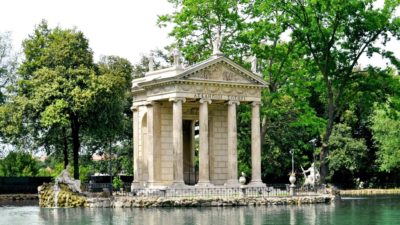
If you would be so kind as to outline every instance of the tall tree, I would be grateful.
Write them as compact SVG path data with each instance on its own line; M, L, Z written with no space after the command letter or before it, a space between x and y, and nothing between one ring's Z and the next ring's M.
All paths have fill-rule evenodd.
M25 112L27 123L34 124L34 130L41 136L53 131L60 132L60 142L67 140L66 135L70 136L72 143L72 147L74 170L74 178L79 179L79 170L78 161L81 144L80 136L82 130L82 126L85 126L85 119L89 116L88 111L94 103L94 94L97 81L92 58L92 54L87 40L84 36L82 32L76 30L62 29L58 27L54 29L48 28L47 23L44 21L37 26L33 34L27 39L23 43L25 59L19 68L19 73L21 77L18 88L18 95L15 99L16 104L22 105ZM66 159L68 145L64 145L64 150Z
M11 37L10 33L6 32L7 33L0 33L0 103L3 103L5 101L6 93L7 92L6 87L12 83L15 83L16 76L15 71L16 73L17 63L17 55L13 52L12 48Z
M396 1L385 1L383 7L377 7L375 1L371 0L362 1L358 0L333 0L313 1L291 0L274 3L278 9L287 16L293 39L306 47L307 55L312 58L318 68L323 80L323 87L322 100L325 106L326 127L321 140L322 144L320 153L321 169L321 178L323 183L328 173L327 159L329 152L329 143L335 123L343 112L344 101L343 96L346 89L352 89L353 80L361 74L355 69L362 55L368 55L377 54L390 59L395 65L399 65L393 53L383 47L392 36L399 38L400 19L394 14L400 2Z

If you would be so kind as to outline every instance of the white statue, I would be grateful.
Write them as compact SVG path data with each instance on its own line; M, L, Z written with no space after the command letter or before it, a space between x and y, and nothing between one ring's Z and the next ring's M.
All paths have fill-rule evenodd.
M177 67L181 66L181 52L176 48L175 48L172 53L174 60L174 65Z
M216 32L216 34L214 38L212 39L213 51L213 55L217 55L216 56L224 54L220 51L220 50L222 43L222 36L220 32Z
M154 71L154 68L155 64L153 55L152 52L148 58L149 62L148 64L149 70L150 71Z
M315 186L315 184L319 183L320 177L319 171L317 169L314 164L313 162L310 167L306 170L305 171L302 166L301 169L302 169L305 179L303 186L309 185L313 187ZM309 173L308 177L307 174L307 173Z
M60 183L67 184L71 191L81 193L80 185L80 181L72 178L71 177L69 173L69 169L70 167L71 166L67 165L66 169L63 170L60 174L55 180L55 183L58 184Z
M256 74L257 74L257 58L255 55L251 57L251 71Z

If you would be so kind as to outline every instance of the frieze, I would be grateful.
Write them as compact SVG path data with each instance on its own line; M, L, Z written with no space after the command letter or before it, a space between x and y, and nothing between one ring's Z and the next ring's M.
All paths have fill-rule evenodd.
M219 94L213 94L199 93L195 93L194 96L194 98L201 98L217 100L232 100L241 101L245 101L246 97L244 96L227 95Z

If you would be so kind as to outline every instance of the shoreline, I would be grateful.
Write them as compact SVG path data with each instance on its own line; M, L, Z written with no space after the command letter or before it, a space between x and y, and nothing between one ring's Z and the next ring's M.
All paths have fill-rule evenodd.
M226 198L217 197L203 198L195 198L197 197L187 198L184 197L180 198L150 197L115 196L111 198L88 198L85 206L89 208L142 208L165 207L225 207L234 206L232 207L241 206L260 206L283 205L321 204L324 204L332 202L337 198L333 195L316 195L314 196L304 196L282 197L248 197Z
M340 195L343 196L347 196L370 195L393 195L400 194L400 188L394 188L392 189L360 189L344 190L340 190Z
M0 201L17 201L34 200L39 200L38 194L28 194L21 193L17 194L0 194Z

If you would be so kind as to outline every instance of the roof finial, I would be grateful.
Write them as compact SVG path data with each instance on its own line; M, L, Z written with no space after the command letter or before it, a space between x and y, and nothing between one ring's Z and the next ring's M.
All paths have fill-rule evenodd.
M175 48L172 53L174 60L174 66L177 67L177 68L182 66L181 63L181 52L176 48Z
M251 71L255 74L257 74L257 59L256 55L253 55L251 58Z
M153 53L150 53L149 58L148 56L149 63L148 61L149 72L154 71L155 62L154 61Z
M214 38L212 39L213 51L212 55L215 56L222 56L223 54L220 49L222 44L222 36L220 31L217 31Z

